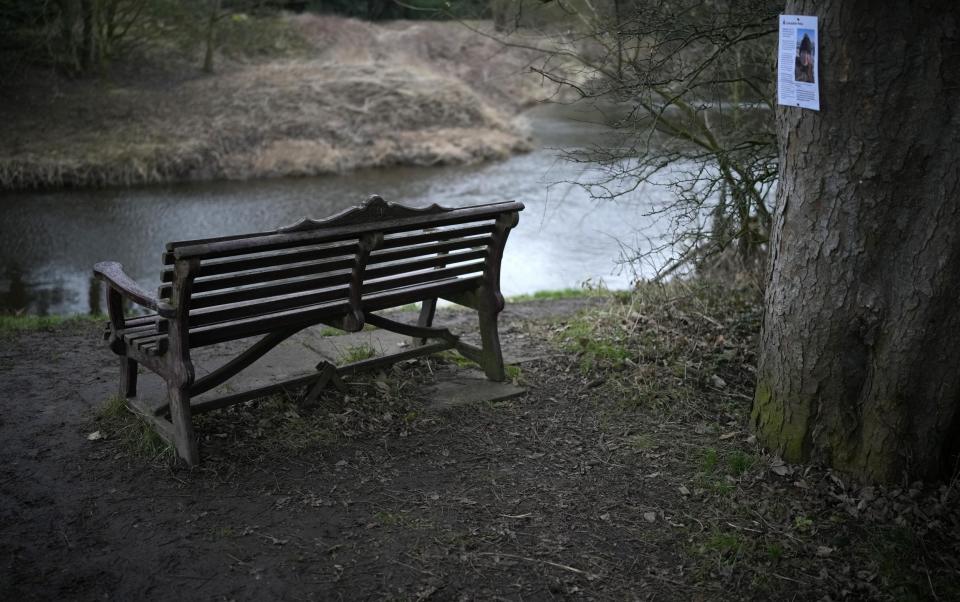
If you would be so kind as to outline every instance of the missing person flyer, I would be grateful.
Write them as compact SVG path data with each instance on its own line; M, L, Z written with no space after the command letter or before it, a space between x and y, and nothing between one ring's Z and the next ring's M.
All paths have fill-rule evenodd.
M820 110L819 91L817 16L780 15L778 63L778 104Z

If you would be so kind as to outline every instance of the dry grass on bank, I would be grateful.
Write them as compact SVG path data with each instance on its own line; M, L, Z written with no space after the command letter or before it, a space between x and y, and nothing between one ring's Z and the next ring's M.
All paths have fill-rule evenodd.
M380 26L333 17L304 16L289 22L308 42L304 56L245 63L224 63L221 72L210 77L170 78L169 86L157 81L156 73L143 80L133 76L117 82L61 82L56 96L43 86L20 94L17 102L0 111L8 125L0 152L0 189L125 185L186 180L235 179L332 173L366 167L468 163L501 158L530 149L529 133L513 117L515 111L534 97L521 75L524 60L455 23L402 23Z

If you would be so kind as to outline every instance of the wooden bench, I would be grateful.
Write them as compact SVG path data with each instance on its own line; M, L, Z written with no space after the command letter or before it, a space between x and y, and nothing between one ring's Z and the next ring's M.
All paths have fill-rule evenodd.
M107 300L109 319L106 335L111 350L120 356L120 393L192 467L199 460L191 415L283 391L306 387L312 397L331 381L340 385L339 376L451 348L481 365L489 379L501 382L505 377L496 320L505 303L499 289L501 259L510 229L517 225L521 202L503 202L459 208L438 207L410 208L373 196L363 204L320 221L306 219L275 231L169 243L163 256L162 283L156 296L127 276L118 262L102 262L94 267L95 276L108 284ZM402 352L340 366L320 362L316 374L214 399L190 400L226 382L297 331L320 323L354 333L368 324L414 338L414 345ZM446 329L432 326L437 302L440 298L477 310L482 347L470 346ZM249 348L204 377L197 379L191 357L191 349L258 336ZM158 374L167 383L168 403L155 409L136 397L138 364ZM373 312L422 301L417 325L401 323ZM145 316L125 317L125 303L135 303L152 312Z

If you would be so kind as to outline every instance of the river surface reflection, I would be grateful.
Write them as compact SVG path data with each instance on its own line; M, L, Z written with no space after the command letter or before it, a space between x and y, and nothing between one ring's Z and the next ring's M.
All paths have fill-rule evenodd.
M571 163L558 158L558 149L579 147L603 140L608 133L603 127L580 120L563 109L546 107L527 114L539 146L535 151L500 162L473 166L376 169L333 176L236 182L195 183L123 189L37 193L8 193L0 196L0 311L56 315L103 311L103 294L90 275L93 263L105 260L121 261L130 274L151 290L159 282L160 256L166 242L272 229L308 217L321 218L358 203L375 193L390 201L416 205L436 204L458 206L505 200L520 200L527 206L510 236L503 265L502 290L507 295L579 286L584 282L603 282L611 288L627 288L634 276L617 268L621 242L633 244L638 230L650 225L648 197L659 190L639 190L617 203L593 201L579 186L569 183L589 176L596 166Z

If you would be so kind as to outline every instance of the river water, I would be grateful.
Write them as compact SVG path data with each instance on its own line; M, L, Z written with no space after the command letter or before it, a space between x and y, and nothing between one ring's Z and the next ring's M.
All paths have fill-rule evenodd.
M538 144L535 151L500 162L469 166L376 169L331 176L232 182L196 183L88 191L60 191L40 193L7 193L0 196L0 312L24 312L43 315L103 312L103 291L92 278L92 264L105 260L120 261L132 276L152 290L159 281L161 252L168 241L261 231L296 222L301 217L321 218L358 203L375 193L389 201L415 205L436 204L458 206L505 200L520 200L526 205L506 247L501 285L505 296L601 283L613 289L628 288L635 274L617 268L622 243L635 244L638 231L650 226L648 197L658 189L637 190L618 202L595 201L575 183L596 174L596 166L571 163L559 158L559 151L604 141L609 132L588 115L557 106L534 109L526 115Z

